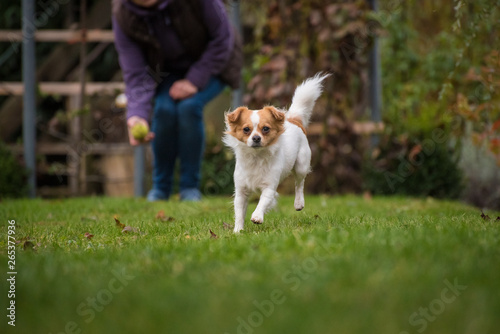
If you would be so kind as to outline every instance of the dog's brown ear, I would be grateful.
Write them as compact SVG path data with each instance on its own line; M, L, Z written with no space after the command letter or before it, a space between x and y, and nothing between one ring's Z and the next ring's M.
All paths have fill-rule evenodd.
M232 113L227 114L227 118L228 122L233 123L237 122L241 115L244 111L248 110L248 108L246 107L238 107L238 108L231 112Z
M285 114L282 112L277 110L275 107L271 106L267 106L263 108L266 110L271 113L272 116L278 121L284 121L285 117Z

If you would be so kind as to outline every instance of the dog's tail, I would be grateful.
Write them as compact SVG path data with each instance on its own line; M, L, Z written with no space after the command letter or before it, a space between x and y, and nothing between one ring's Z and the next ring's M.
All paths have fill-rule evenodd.
M313 77L309 78L296 88L292 101L292 103L287 113L287 119L296 119L300 120L305 129L307 127L316 101L323 91L323 80L331 75L330 73L326 73L319 72Z

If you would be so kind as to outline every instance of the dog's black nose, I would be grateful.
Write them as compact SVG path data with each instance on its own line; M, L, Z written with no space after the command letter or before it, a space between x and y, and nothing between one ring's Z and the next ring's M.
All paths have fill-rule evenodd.
M260 143L261 141L261 137L256 135L252 137L252 141L255 143Z

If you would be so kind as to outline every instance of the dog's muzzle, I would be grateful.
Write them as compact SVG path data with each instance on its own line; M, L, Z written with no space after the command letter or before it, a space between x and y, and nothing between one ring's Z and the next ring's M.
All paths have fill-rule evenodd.
M254 135L252 138L252 145L250 146L255 147L261 147L261 137L257 135Z

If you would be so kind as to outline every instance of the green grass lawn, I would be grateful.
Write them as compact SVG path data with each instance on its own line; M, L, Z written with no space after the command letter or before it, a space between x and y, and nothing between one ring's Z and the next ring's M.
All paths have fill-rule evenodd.
M482 219L480 210L458 203L430 199L337 197L308 196L304 212L294 212L292 197L280 197L278 209L266 215L264 224L257 226L248 221L256 202L250 205L244 232L236 236L223 223L233 224L231 198L211 198L194 204L175 201L150 203L142 199L90 198L62 200L8 200L0 203L1 228L0 255L2 265L1 296L3 314L0 325L0 333L332 333L473 333L498 333L500 326L500 221L496 221L499 212L486 212L492 219ZM15 329L7 324L8 260L7 246L8 220L15 220L17 240L15 266L17 273L15 285L16 318ZM132 231L124 234L114 221L114 215ZM160 209L164 211L165 219L155 218ZM219 237L212 239L210 229Z

